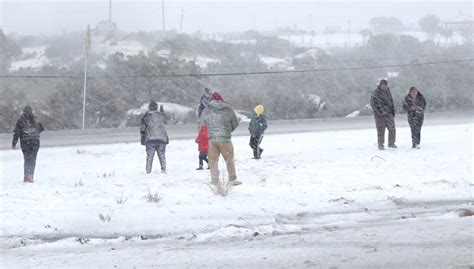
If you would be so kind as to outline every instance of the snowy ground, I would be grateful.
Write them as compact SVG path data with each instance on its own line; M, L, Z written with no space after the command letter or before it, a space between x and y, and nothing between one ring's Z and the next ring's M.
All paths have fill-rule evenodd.
M473 263L473 217L459 217L460 208L473 209L473 124L426 126L422 132L422 150L411 150L408 127L397 128L399 150L376 151L374 129L267 135L263 141L264 157L261 161L252 160L247 137L234 137L238 177L244 184L234 188L227 198L213 195L206 184L210 179L208 171L195 171L198 152L193 140L175 140L167 147L168 173L160 175L157 160L151 176L144 173L144 148L137 143L44 148L40 149L35 184L22 184L22 157L20 151L0 150L1 178L0 207L0 259L2 268L62 268L66 267L121 268L177 267L182 268L279 268L466 268ZM148 202L144 197L150 192L163 197L158 203ZM128 199L123 204L117 203L121 196Z

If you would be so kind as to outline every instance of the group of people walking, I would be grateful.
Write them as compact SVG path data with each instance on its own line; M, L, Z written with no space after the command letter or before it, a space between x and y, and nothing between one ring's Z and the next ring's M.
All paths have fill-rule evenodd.
M239 120L234 110L218 92L213 92L206 87L200 99L197 110L198 126L198 134L195 141L198 145L198 157L199 165L196 170L204 170L204 162L206 162L210 171L212 184L218 184L220 176L218 164L221 154L226 164L229 183L240 186L241 182L237 180L234 158L234 148L232 142L232 134L239 125ZM148 110L142 118L140 127L141 143L146 149L146 173L151 173L155 154L157 153L162 172L166 174L166 148L169 142L169 138L166 128L166 117L163 107L152 101L149 105ZM15 150L19 138L24 158L24 182L33 183L37 154L40 147L40 134L44 129L42 125L34 115L31 106L26 106L15 126L11 148ZM395 110L394 103L387 80L381 80L371 97L370 103L374 113L378 139L378 150L384 150L385 136L385 129L389 130L388 147L397 148L396 144ZM424 119L424 111L426 107L426 100L416 87L411 87L408 94L403 101L403 110L407 112L408 121L411 129L412 148L420 149L421 129ZM264 150L260 146L264 133L268 126L264 113L265 109L263 105L258 105L254 108L249 127L250 138L249 145L253 152L253 158L259 160Z
M396 138L395 113L395 108L393 99L387 80L381 80L378 86L372 95L370 103L374 113L378 140L378 150L384 150L385 136L385 130L388 129L388 148L397 148L395 142ZM412 144L412 148L420 149L421 135L421 130L424 119L424 111L426 107L426 100L416 87L411 87L407 95L404 99L402 103L403 110L407 113L408 122L411 130Z

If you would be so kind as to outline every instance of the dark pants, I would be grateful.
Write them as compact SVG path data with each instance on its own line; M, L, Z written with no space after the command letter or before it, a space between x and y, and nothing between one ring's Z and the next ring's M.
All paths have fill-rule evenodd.
M263 149L259 147L263 139L263 135L256 135L250 137L250 142L249 144L253 151L254 158L259 159L261 156Z
M29 176L32 180L34 178L34 174L36 163L37 154L39 150L40 145L40 141L36 139L32 139L34 140L21 140L21 148L23 153L24 159L24 181L28 181L27 180Z
M390 114L386 116L383 116L375 115L375 119L377 131L378 143L380 145L384 145L385 137L385 129L387 128L389 133L388 138L388 145L393 145L395 144L396 136L396 129L395 125L394 116Z
M156 152L158 156L160 162L161 168L161 170L165 171L166 169L166 160L165 156L166 148L166 143L159 140L150 140L146 142L146 151L147 155L146 164L146 171L147 173L151 173L153 161L155 153Z
M199 167L202 167L203 165L204 160L206 163L210 163L208 161L208 153L206 152L200 152L199 155Z
M421 141L421 130L423 123L424 119L424 115L422 114L418 114L414 116L408 115L408 120L410 127L411 131L412 143L413 146L419 145Z

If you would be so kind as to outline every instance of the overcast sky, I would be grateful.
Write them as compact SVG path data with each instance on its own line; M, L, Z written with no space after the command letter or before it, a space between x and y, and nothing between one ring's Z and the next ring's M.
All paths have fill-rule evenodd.
M247 1L216 1L212 2L188 1L165 1L165 22L166 28L179 30L181 11L184 10L183 31L189 33L197 31L208 32L222 32L243 31L252 29L259 30L268 30L276 27L297 25L301 29L310 29L320 32L328 25L338 25L344 28L349 26L349 21L354 32L366 27L370 18L377 16L395 16L399 18L407 25L416 25L418 20L425 14L430 13L436 14L443 20L451 20L472 17L473 5L471 1L462 2L446 1L339 1L269 1L265 0ZM108 0L63 1L20 0L16 1L6 0L0 0L0 26L6 33L35 34L52 34L75 30L83 30L89 23L93 28L99 21L108 19ZM161 1L121 1L113 0L112 20L117 23L119 28L126 31L145 31L158 30L162 29Z

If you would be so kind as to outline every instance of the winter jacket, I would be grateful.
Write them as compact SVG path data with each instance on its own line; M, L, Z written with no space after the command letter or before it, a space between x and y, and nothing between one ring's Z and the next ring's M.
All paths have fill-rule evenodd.
M35 117L31 115L28 117L24 112L16 124L13 135L12 145L16 145L20 138L22 142L40 141L40 134L44 129L41 123L37 121Z
M255 114L254 114L251 120L249 125L249 129L251 136L254 136L263 135L264 132L267 128L267 122L264 116L262 115L258 116Z
M409 119L414 117L418 117L423 116L425 108L426 108L426 101L423 95L419 92L414 100L413 99L409 93L404 99L403 104L403 110L406 111ZM412 106L416 106L416 110L412 110L411 108Z
M390 114L394 116L395 116L395 111L393 99L391 94L390 89L384 92L378 86L377 88L372 94L370 103L375 115L378 116L386 116Z
M208 135L210 140L217 143L223 142L227 142L231 141L231 133L238 127L239 123L238 119L233 109L227 103L223 101L214 100L209 103L207 109L202 113L205 113L204 117L204 121L208 126Z
M168 135L165 126L165 114L161 105L160 111L155 110L153 111L147 111L143 118L142 117L140 132L144 137L145 143L152 140L157 140L167 144L169 143Z
M196 137L195 141L198 145L198 148L199 152L207 153L208 151L209 144L208 133L208 126L206 125L201 126L201 127L197 137Z

